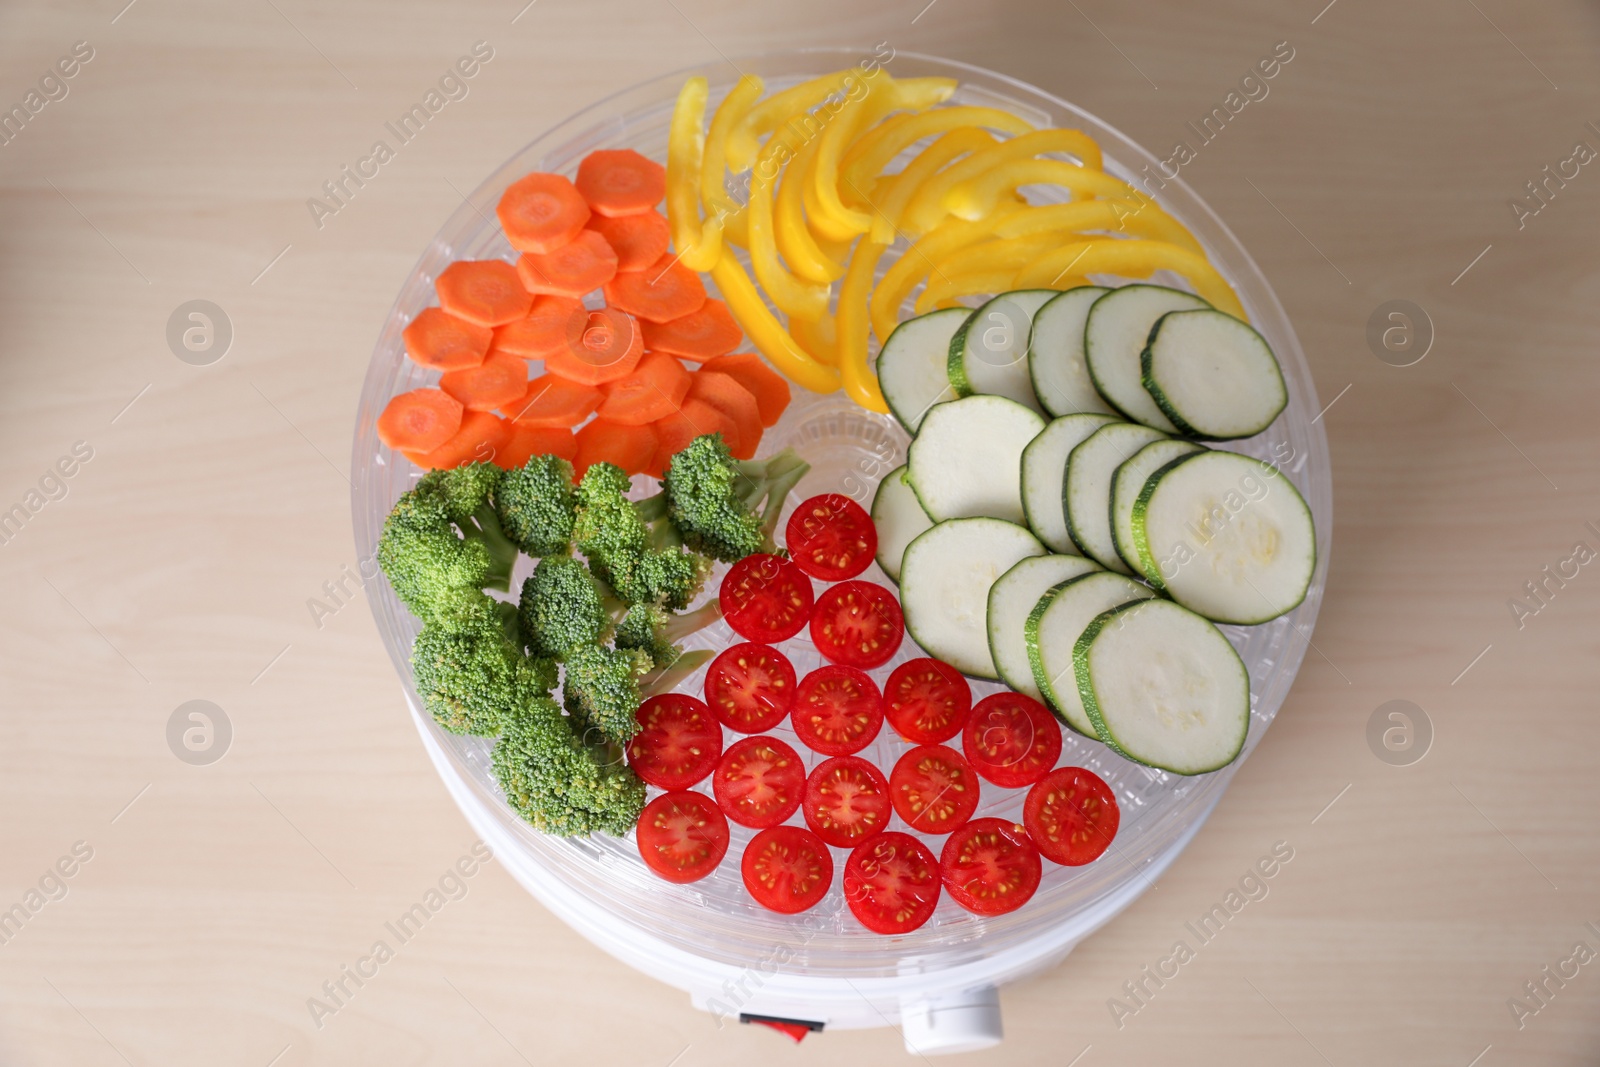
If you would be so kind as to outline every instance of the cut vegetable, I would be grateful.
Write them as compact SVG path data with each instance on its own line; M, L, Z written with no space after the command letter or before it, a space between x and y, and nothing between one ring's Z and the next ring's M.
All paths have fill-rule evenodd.
M582 426L576 433L578 452L574 464L574 476L580 479L590 466L598 462L611 463L631 475L644 472L653 460L658 442L654 431L647 425L626 425L597 418Z
M706 302L706 293L699 274L666 255L644 270L619 273L603 287L607 304L647 321L663 323L680 318L699 309Z
M514 266L501 260L463 261L453 262L441 272L435 283L441 307L458 317L485 327L495 327L523 318L529 313L533 297L524 287Z
M1025 528L996 519L972 518L941 522L913 540L905 552L901 577L902 605L909 633L924 650L967 674L992 680L998 677L988 640L987 615L990 589L996 580L1025 558L1046 555L1045 547Z
M516 271L522 285L529 293L577 298L600 288L614 277L619 268L618 256L608 241L594 229L584 229L571 241L547 253L524 253L518 260Z
M776 423L790 402L791 394L788 382L773 370L755 353L737 353L714 358L703 364L703 370L727 374L740 382L756 399L763 427L771 427ZM707 307L719 302L707 300Z
M908 477L928 515L936 520L983 516L1019 523L1025 522L1021 491L1022 451L1045 426L1039 414L1007 398L996 396L971 396L941 404L929 411L908 451Z
M860 505L842 494L828 493L806 499L792 511L785 527L785 545L793 561L808 574L822 581L839 582L857 577L871 564L879 541L872 519Z
M1099 736L1080 699L1074 670L1073 651L1079 637L1097 616L1115 606L1156 595L1150 588L1116 574L1098 572L1071 579L1047 591L1030 612L1024 627L1024 640L1037 689L1057 717L1069 727L1091 739ZM1130 668L1131 678L1144 678L1143 667Z
M562 176L549 173L533 173L513 183L502 196L497 207L497 215L511 247L521 252L547 252L568 242L582 230L590 215L590 209L571 181Z
M602 401L603 394L596 388L553 375L546 374L529 381L521 399L502 406L501 412L518 425L543 428L570 428L578 425L594 412Z
M631 149L598 150L588 153L579 166L574 186L595 213L605 216L626 216L650 211L664 198L666 187L666 173L662 166Z
M445 443L459 430L463 415L463 403L440 389L420 388L396 396L390 400L377 420L377 432L381 441L391 449L427 452Z
M722 301L708 298L700 308L681 317L662 323L646 321L642 326L646 346L652 350L669 353L701 363L733 351L743 338L743 333Z
M1033 315L1058 294L1049 288L1006 292L979 306L961 326L952 339L948 356L947 371L951 384L959 395L983 394L1004 396L1041 413L1045 411L1036 395L1029 374L1028 356Z
M525 394L528 386L528 364L520 357L506 353L496 353L489 356L477 367L446 372L440 377L439 387L469 409L491 411L513 402Z
M1179 440L1159 440L1145 446L1117 468L1113 476L1110 501L1110 517L1113 542L1119 557L1140 577L1150 580L1151 575L1145 573L1133 536L1132 515L1135 504L1148 478L1163 466L1182 456L1204 450L1199 444Z
M1021 473L1022 497L1027 524L1046 546L1058 553L1079 554L1080 550L1070 533L1064 504L1066 467L1071 451L1099 428L1117 419L1109 415L1080 413L1058 417L1033 439L1023 451Z
M1164 434L1145 426L1129 423L1111 423L1097 430L1072 450L1068 461L1064 491L1065 511L1071 536L1085 554L1108 569L1124 574L1134 573L1118 554L1112 533L1110 516L1112 483L1116 469L1149 443L1166 439Z
M1089 372L1084 353L1084 330L1090 307L1110 289L1097 286L1080 286L1059 294L1038 310L1033 320L1028 353L1028 367L1033 388L1045 412L1058 416L1079 413L1115 413L1099 393Z
M906 468L902 465L885 475L877 488L870 514L876 529L878 546L875 560L892 581L900 582L901 562L906 549L915 538L933 526L933 520L927 516L905 476Z
M948 357L951 340L970 314L967 308L948 308L900 322L884 343L877 359L876 370L881 391L892 413L908 432L915 434L928 410L940 402L955 399L957 395L948 378Z
M469 462L490 462L509 438L511 424L489 412L466 410L456 433L443 444L428 452L405 451L406 457L422 469L450 469Z
M404 345L410 358L421 366L444 371L468 368L481 364L495 335L493 330L453 315L440 307L429 307L420 312L403 332Z
M602 387L603 396L596 413L602 418L627 425L642 425L670 416L689 392L691 376L677 359L669 355L647 352L631 373Z
M660 442L663 457L674 455L690 444L695 437L713 433L721 434L725 443L731 443L736 437L736 429L733 422L720 410L696 398L687 397L674 413L652 424Z
M543 428L512 423L504 441L492 460L498 465L508 470L522 468L532 456L555 455L571 461L577 456L577 445L575 437L569 430L557 428Z
M544 359L551 353L580 338L587 320L587 312L580 301L571 297L543 295L535 298L527 316L493 329L492 350L506 352L529 360Z
M762 436L762 425L756 400L737 380L728 375L703 369L690 375L689 397L696 399L722 412L733 426L733 437L726 439L730 452L735 459L752 459Z
M549 373L583 384L596 385L617 380L630 374L638 364L643 352L643 344L639 326L632 316L617 308L606 307L588 311L585 323L575 343L567 343L549 354L544 362Z
M1026 635L1027 618L1043 596L1053 588L1074 578L1101 570L1097 564L1080 556L1070 555L1046 555L1022 559L994 582L988 594L986 623L989 649L1000 680L1017 692L1039 701L1044 699L1033 673Z
M1145 570L1154 583L1179 603L1214 621L1247 624L1266 622L1296 608L1304 598L1316 566L1316 541L1310 509L1288 478L1268 463L1231 452L1208 451L1172 462L1147 480L1132 511L1133 538Z
M1084 326L1084 346L1087 365L1096 389L1112 406L1132 420L1168 433L1178 432L1176 426L1165 416L1143 385L1141 356L1156 321L1169 312L1207 308L1206 302L1197 296L1161 286L1140 284L1112 290L1094 301Z
M600 234L615 252L618 271L645 270L669 250L670 244L670 227L666 218L657 211L647 211L633 215L611 217L595 214L589 219L586 228Z
M1249 727L1250 699L1248 672L1234 648L1210 621L1170 601L1155 599L1122 605L1097 616L1078 639L1073 656L1079 691L1086 714L1105 743L1138 762L1186 776L1209 772L1229 764L1243 748Z
M1264 339L1250 325L1219 311L1205 309L1167 313L1157 321L1142 355L1143 386L1162 411L1184 434L1212 439L1246 438L1265 430L1287 405L1287 390L1276 358Z

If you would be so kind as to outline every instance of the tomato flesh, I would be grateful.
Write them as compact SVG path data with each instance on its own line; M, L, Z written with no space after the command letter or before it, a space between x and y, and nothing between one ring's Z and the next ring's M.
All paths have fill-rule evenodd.
M1040 884L1042 869L1039 853L1022 825L996 818L982 818L971 821L951 834L942 849L940 864L944 887L963 908L980 915L999 915L1015 910L1030 899Z
M722 811L733 821L745 826L759 829L779 825L796 811L802 801L806 775L802 760L792 747L775 738L762 736L742 739L727 749L713 774L713 792Z
M813 643L821 655L834 662L865 669L877 667L888 661L900 647L904 633L904 619L900 604L891 592L879 585L860 581L845 581L830 587L817 599L811 615L810 630Z
M815 600L810 578L789 559L769 554L755 554L735 563L724 578L719 591L719 602L726 621L733 630L749 641L772 643L793 637L806 627Z
M753 734L770 730L788 716L795 700L797 677L793 665L782 652L767 645L750 642L733 646L717 656L708 668L705 683L706 700L716 718L726 727L740 733Z
M1054 770L1031 788L1024 804L1024 824L1043 857L1061 865L1079 866L1092 862L1104 853L1114 839L1120 824L1120 809L1111 788L1098 776L1084 768L1066 767Z
M828 893L833 875L833 860L826 845L813 833L799 826L777 826L758 833L747 846L742 859L741 871L746 888L761 906L780 913L793 914L810 909Z
M908 750L897 762L890 775L890 792L894 810L913 830L934 835L948 834L966 823L976 809L980 794L979 780L971 765L957 752L943 745L925 745Z
M628 744L628 764L644 782L668 790L683 790L705 778L713 769L722 753L722 729L705 703L684 694L666 693L644 701L635 714L641 729Z
M697 792L677 791L665 793L646 805L639 818L636 836L641 858L650 869L668 882L689 883L708 876L720 863L727 851L730 836L727 821L709 797Z
M963 731L963 752L979 775L988 781L1005 788L1018 788L1030 785L1042 778L1054 767L1062 751L1062 730L1053 715L1040 703L1024 695L1012 692L1001 692L985 698L974 707Z
M827 756L849 755L867 746L878 734L884 718L881 694L872 679L861 670L847 666L829 665L811 672L801 681L791 716L791 724L802 743L812 750Z
M933 658L918 658L899 664L890 675L884 687L887 720L901 736L915 744L937 744L951 739L961 732L972 707L972 695L970 685L964 676L950 665Z
M856 502L840 494L830 493L810 498L797 507L791 515L786 528L786 546L796 564L808 574L825 581L840 581L860 575L875 558L878 541L875 526L867 512Z
M880 934L890 935L907 933L921 927L934 912L940 892L941 878L937 859L928 847L910 835L896 831L888 831L868 839L853 850L846 863L842 881L845 898L852 913L866 928Z
M826 759L813 770L807 780L803 808L806 823L827 845L850 848L887 828L892 808L887 780L879 769L867 760L852 755Z

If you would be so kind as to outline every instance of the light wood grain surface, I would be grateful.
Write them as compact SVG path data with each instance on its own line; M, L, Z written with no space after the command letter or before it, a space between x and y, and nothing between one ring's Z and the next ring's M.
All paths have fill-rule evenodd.
M716 1025L678 993L630 971L569 932L491 863L334 1018L314 1029L305 1002L472 845L473 836L428 765L361 596L317 626L306 604L354 563L347 488L353 410L374 335L417 254L465 191L542 129L604 94L679 67L781 46L886 43L1000 69L1077 102L1162 154L1282 40L1296 57L1184 171L1272 278L1312 361L1333 449L1336 517L1328 597L1293 695L1201 834L1157 886L1053 972L1003 991L1007 1042L973 1062L1047 1064L1584 1064L1600 1058L1600 962L1585 966L1520 1023L1507 1003L1583 943L1600 948L1600 797L1593 763L1600 748L1600 568L1586 565L1559 587L1540 571L1600 542L1600 360L1600 168L1584 166L1522 225L1507 202L1585 143L1600 150L1600 18L1592 4L1482 0L1236 2L983 0L783 4L688 0L390 3L287 0L76 0L0 7L0 104L10 109L80 40L94 53L0 153L0 507L43 505L1 548L0 910L44 884L54 897L0 947L0 1064L675 1064L900 1062L895 1032L823 1033L793 1050L769 1031ZM439 117L319 230L304 204L480 39L495 56ZM1295 852L1270 889L1119 1029L1107 1005L1278 841ZM1391 298L1426 308L1437 336L1423 362L1398 369L1368 350L1367 318ZM165 340L168 316L192 298L218 303L235 331L226 358L203 368L178 361ZM1368 717L1395 698L1424 708L1435 738L1421 763L1390 767L1368 749ZM223 707L234 735L222 761L191 767L168 750L167 719L194 698ZM1547 603L1520 627L1507 602L1543 579ZM78 444L93 455L58 482L44 477Z

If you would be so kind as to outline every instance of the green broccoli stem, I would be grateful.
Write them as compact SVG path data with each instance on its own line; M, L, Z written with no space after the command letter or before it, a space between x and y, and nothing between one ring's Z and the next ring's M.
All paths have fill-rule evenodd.
M674 645L702 629L722 619L723 615L719 598L714 597L700 607L680 614L671 615L660 631L661 638L666 642Z
M810 469L810 465L791 451L787 450L776 458L790 457L790 461L774 471L775 464L768 467L767 501L763 515L762 527L769 547L773 546L773 534L789 494Z
M520 650L523 646L519 628L518 613L518 604L495 600L491 598L493 606L492 611L509 640Z
M492 504L486 502L478 506L471 515L473 523L461 523L464 538L482 543L488 551L491 562L483 587L502 591L509 591L512 570L518 557L518 548L504 533L496 511Z
M670 665L648 672L639 679L639 690L641 699L648 699L656 695L670 691L702 665L715 656L712 650L693 650L679 655Z
M683 543L681 535L668 518L668 503L665 492L662 491L642 500L633 502L634 509L649 531L651 548L658 551L679 548Z

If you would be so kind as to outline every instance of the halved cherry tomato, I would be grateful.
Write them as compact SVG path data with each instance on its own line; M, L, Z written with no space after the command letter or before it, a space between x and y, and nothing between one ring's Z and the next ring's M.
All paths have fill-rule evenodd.
M902 663L893 670L883 688L887 720L901 736L915 744L936 744L949 740L961 732L972 707L972 693L967 679L957 670L944 662L930 658L918 658Z
M650 698L639 707L635 716L641 728L628 744L628 764L644 782L668 790L683 790L705 778L716 766L722 751L721 727L705 703L684 694L667 693Z
M876 766L861 757L841 756L825 760L813 770L807 780L802 810L807 824L827 845L850 848L887 828L891 812L888 781Z
M741 868L745 886L758 903L771 910L786 914L794 914L811 908L827 894L833 875L833 862L828 847L814 834L799 826L776 826L756 834L744 851Z
M1061 728L1051 712L1035 700L1015 692L1000 692L985 698L974 707L963 731L962 751L982 778L1002 787L1017 788L1033 784L1053 768L1063 750Z
M963 908L980 915L999 915L1015 910L1030 899L1041 883L1042 869L1039 853L1023 826L997 818L975 819L952 833L942 849L940 864L944 887Z
M786 527L786 547L798 566L813 577L827 581L840 581L860 575L874 560L878 541L875 527L868 513L856 502L841 494L829 493L810 498L800 504L791 515Z
M719 864L727 851L730 835L727 821L710 798L699 792L678 791L663 794L648 804L641 813L637 827L637 842L642 859L657 874L665 880L677 883L693 882L710 874Z
M1029 792L1024 805L1024 824L1043 857L1061 865L1080 866L1092 862L1104 853L1116 835L1120 822L1120 809L1111 788L1098 776L1085 768L1066 767L1057 769L1035 784Z
M810 631L813 642L820 654L832 661L860 668L874 668L888 661L898 649L904 636L904 617L898 601L890 591L876 584L860 581L846 581L829 587L817 600L811 616Z
M794 636L804 629L810 616L814 598L810 579L791 560L771 554L755 554L735 563L724 578L719 591L720 606L727 622L734 631L751 641L774 643Z
M730 746L716 767L712 782L718 804L728 817L741 825L760 829L779 825L796 811L802 801L806 774L803 762L793 748L777 738L761 736L742 739Z
M800 683L791 716L792 725L801 742L812 750L828 756L848 755L864 748L876 737L883 723L883 708L881 695L873 679L855 667L831 665L810 672Z
M907 751L897 762L890 775L891 798L895 812L916 831L936 835L947 834L963 825L970 819L978 804L980 793L979 781L972 767L960 754L943 745L924 745Z
M708 667L704 691L712 712L723 725L737 732L748 734L761 733L774 727L788 716L795 698L797 678L793 665L782 652L767 645L750 642L733 646L717 656Z
M864 926L877 933L891 935L908 933L923 925L934 912L939 896L941 880L937 858L927 846L910 835L896 831L889 831L870 838L856 847L847 860L842 881L845 898L851 911Z

